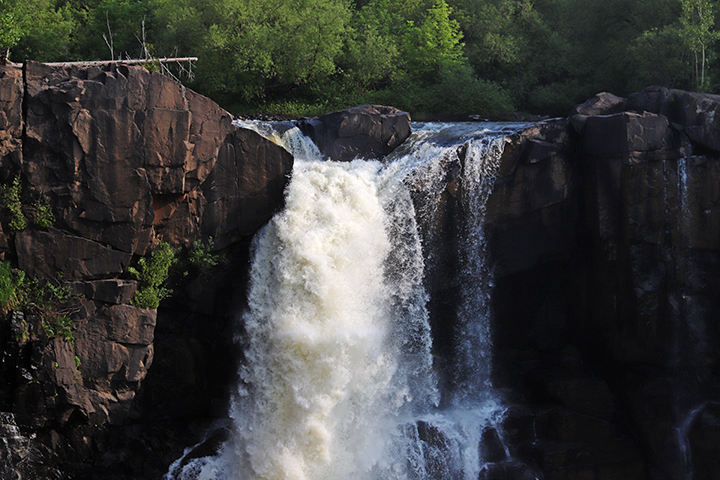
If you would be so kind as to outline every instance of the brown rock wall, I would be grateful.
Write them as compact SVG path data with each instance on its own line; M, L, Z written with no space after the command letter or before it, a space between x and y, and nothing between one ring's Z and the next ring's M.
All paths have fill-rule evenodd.
M292 155L254 133L233 127L231 115L210 100L157 73L151 73L143 68L109 64L98 68L54 67L27 61L22 70L12 67L0 67L0 181L7 184L20 174L22 210L29 222L25 231L9 232L10 211L2 208L0 249L31 278L68 285L79 298L67 313L72 318L71 334L46 329L52 319L15 314L0 330L1 379L10 381L0 390L0 410L13 411L25 424L51 433L41 439L47 446L37 460L65 466L70 476L73 468L110 449L107 425L120 426L137 421L144 408L138 397L155 356L157 312L130 305L139 282L132 280L127 268L152 249L159 239L186 248L196 240L216 236L215 249L245 250L248 238L283 204L283 192L292 168ZM195 357L212 356L212 331L224 329L204 327L191 334L198 346ZM38 228L32 221L36 201L50 206L55 220L53 228ZM204 297L187 309L209 309L208 315L225 310ZM180 337L166 337L163 344L171 349L190 334L180 332ZM194 395L206 406L208 394L206 389ZM125 467L109 459L109 469ZM151 390L162 396L173 395L170 391ZM222 283L224 276L208 281ZM217 323L230 321L222 316ZM172 314L164 321L173 323Z

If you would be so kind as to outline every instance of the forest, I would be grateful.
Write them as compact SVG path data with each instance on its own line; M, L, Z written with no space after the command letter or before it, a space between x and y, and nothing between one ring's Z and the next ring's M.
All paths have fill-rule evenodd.
M711 93L720 82L719 32L714 30L719 10L714 0L0 0L0 48L12 63L32 59L47 62L146 58L148 68L159 68L154 58L177 56L199 57L193 64L169 67L187 86L211 98L234 114L261 113L291 116L312 115L360 104L373 103L392 105L410 112L414 118L438 118L465 115L500 117L519 112L537 115L565 115L573 105L603 90L623 96L652 84Z

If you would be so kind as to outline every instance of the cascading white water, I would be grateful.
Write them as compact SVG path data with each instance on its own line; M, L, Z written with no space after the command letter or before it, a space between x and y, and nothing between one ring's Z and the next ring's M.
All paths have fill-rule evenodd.
M174 463L166 477L172 479L310 480L462 478L476 480L483 462L479 446L483 426L494 421L500 410L497 399L469 393L489 386L489 337L487 329L487 278L468 283L459 315L467 344L460 348L461 393L455 410L438 410L439 394L433 364L430 327L426 305L428 297L423 286L425 263L409 183L422 183L428 196L443 183L442 167L464 142L467 148L462 167L463 190L470 220L462 242L472 244L462 257L466 266L464 275L487 271L484 262L484 239L479 229L490 185L504 141L500 135L478 136L477 125L451 141L443 140L443 128L427 126L418 129L406 147L385 164L376 161L324 162L296 128L277 134L255 127L256 131L293 150L296 160L291 183L286 192L286 207L255 238L248 311L242 317L245 359L240 369L240 382L230 414L233 419L232 435L216 456Z

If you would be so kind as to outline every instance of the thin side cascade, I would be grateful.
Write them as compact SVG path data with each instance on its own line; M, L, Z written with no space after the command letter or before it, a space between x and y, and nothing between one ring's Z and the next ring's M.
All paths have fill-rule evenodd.
M500 162L505 142L504 137L485 137L468 143L462 166L462 190L463 222L461 233L461 273L462 297L455 336L458 345L454 384L455 395L452 401L459 405L474 404L492 388L492 347L490 299L494 278L487 256L487 241L484 226L486 206Z
M465 138L444 145L437 142L433 125L415 133L409 147L384 164L376 161L331 162L315 160L312 147L291 127L278 134L262 126L255 129L293 152L296 159L292 181L286 191L285 208L255 238L248 309L239 320L244 357L239 374L240 382L232 403L230 437L215 456L176 460L165 478L183 480L326 480L398 480L448 478L477 479L483 463L481 441L483 427L496 424L503 411L500 400L491 395L479 395L452 410L439 410L440 394L435 370L425 282L424 240L418 230L417 201L410 186L421 179L428 192L439 189L445 178L442 165L457 149L457 141L468 147L463 164L463 187L474 226L481 227L485 203L504 141L501 136ZM467 257L473 269L483 269L484 245L479 258ZM464 242L485 241L469 226ZM476 341L488 333L484 326L466 336ZM485 380L477 380L461 387L487 389ZM460 358L463 368L477 368L468 358ZM477 319L468 317L466 328Z

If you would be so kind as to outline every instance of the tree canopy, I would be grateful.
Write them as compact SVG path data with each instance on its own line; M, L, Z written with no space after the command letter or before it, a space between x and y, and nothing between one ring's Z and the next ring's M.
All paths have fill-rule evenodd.
M713 0L0 0L0 47L14 62L29 59L41 61L95 60L157 56L195 56L194 76L183 81L235 113L260 112L306 115L362 103L387 103L410 111L414 116L463 114L498 115L516 110L542 114L566 114L571 106L602 90L624 95L652 84L711 92L718 82L718 33L715 28L718 11Z

